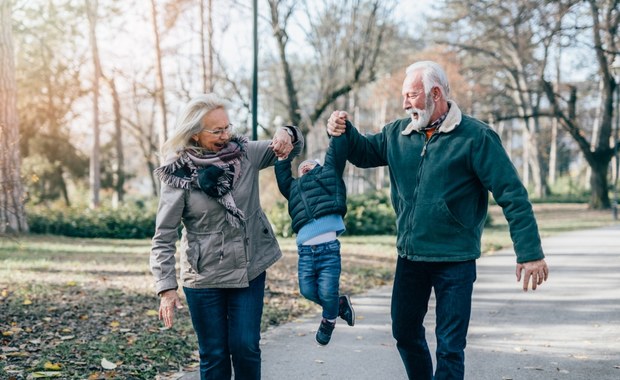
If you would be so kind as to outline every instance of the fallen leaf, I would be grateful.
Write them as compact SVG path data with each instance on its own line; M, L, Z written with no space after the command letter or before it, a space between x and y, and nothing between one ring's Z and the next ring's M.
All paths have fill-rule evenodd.
M72 287L77 285L77 282L75 281L69 281L65 284L68 286L71 286Z
M31 377L34 378L43 378L60 377L62 374L62 372L41 371L40 371L36 372L31 373Z
M58 371L61 369L62 365L59 363L52 363L49 361L44 364L44 369L54 371Z
M109 370L111 370L117 368L117 365L111 362L104 358L103 357L101 361L101 365L104 369Z
M9 352L11 353L7 353L6 356L13 357L29 357L30 355L29 353L25 352Z
M148 316L159 316L159 312L156 310L151 309L145 312L147 313L144 313Z
M30 299L26 298L25 300L24 298L23 305L31 305L32 303L32 301Z
M118 327L120 326L120 322L116 321L114 321L110 323L110 326L114 328L117 327Z

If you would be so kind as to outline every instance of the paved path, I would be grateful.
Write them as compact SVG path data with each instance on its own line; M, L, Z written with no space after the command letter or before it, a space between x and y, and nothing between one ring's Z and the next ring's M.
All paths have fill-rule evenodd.
M522 292L514 277L514 253L509 249L478 259L478 279L475 285L473 307L466 353L466 380L620 380L620 225L596 230L572 232L545 239L543 243L551 273L549 281L536 291ZM390 380L407 379L392 337L389 313L391 287L387 286L352 298L357 315L356 326L350 327L340 320L328 347L318 346L313 338L319 322L319 316L310 316L267 331L262 338L263 380L320 379L383 379ZM429 344L434 352L434 308L432 305L426 320ZM184 380L198 379L196 372L182 376Z

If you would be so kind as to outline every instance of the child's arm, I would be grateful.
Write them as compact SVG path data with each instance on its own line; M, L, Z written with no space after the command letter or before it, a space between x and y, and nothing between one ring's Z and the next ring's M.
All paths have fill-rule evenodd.
M287 199L289 199L290 193L290 189L293 182L292 172L291 165L291 158L286 158L288 159L278 160L275 164L275 171L278 187L283 196Z
M341 177L343 174L347 159L348 147L348 143L347 134L343 134L339 136L334 136L330 138L330 143L326 153L325 160L325 166L332 166Z

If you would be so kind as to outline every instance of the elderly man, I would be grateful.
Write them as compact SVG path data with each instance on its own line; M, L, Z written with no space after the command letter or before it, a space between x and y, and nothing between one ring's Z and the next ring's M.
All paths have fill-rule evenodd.
M463 114L456 103L449 99L449 84L444 70L435 62L423 61L408 66L402 88L403 108L410 117L396 120L384 126L380 133L362 136L350 123L346 111L334 111L328 120L327 131L332 137L347 133L349 144L348 160L358 167L388 166L390 170L391 198L397 217L397 246L398 256L393 288L391 309L393 336L410 379L464 379L464 352L470 316L473 285L476 278L476 260L481 254L481 237L487 212L489 190L502 209L508 222L517 258L516 271L517 282L523 277L523 290L534 289L548 279L548 272L533 211L526 191L497 134L483 122ZM437 366L434 374L423 323L432 289L436 298L436 310Z

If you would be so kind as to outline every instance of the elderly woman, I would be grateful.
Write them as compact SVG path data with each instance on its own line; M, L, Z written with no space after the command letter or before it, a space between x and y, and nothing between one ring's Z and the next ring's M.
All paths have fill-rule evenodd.
M296 127L279 128L271 141L248 141L246 137L233 135L224 101L213 94L205 94L192 99L181 114L172 137L167 140L162 149L166 163L154 171L161 180L161 193L150 259L150 264L160 299L159 315L166 327L172 327L175 308L182 307L177 291L175 252L179 226L183 226L180 248L181 280L199 345L201 379L220 379L231 378L231 356L235 377L241 379L260 379L261 365L261 353L259 345L266 269L282 256L271 227L259 203L259 171L274 164L277 158L298 154L303 146L303 139Z

